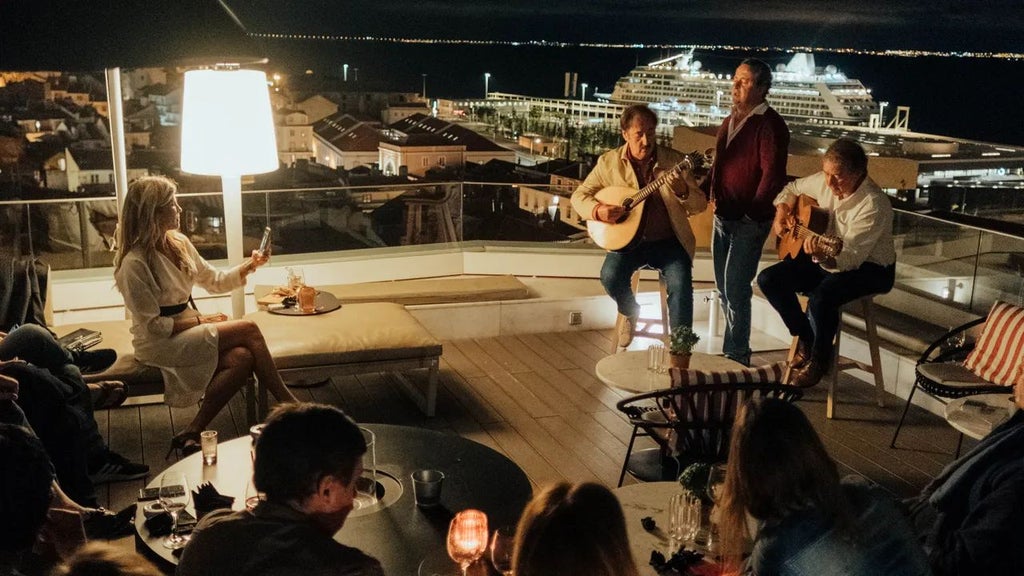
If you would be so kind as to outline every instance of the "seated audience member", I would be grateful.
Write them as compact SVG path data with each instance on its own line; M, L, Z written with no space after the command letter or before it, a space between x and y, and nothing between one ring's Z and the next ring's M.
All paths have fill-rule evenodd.
M121 549L106 543L89 543L81 548L69 558L63 565L58 567L53 571L52 576L162 576L160 571L139 554Z
M548 487L535 496L522 513L516 532L513 559L513 573L517 576L637 576L638 572L630 549L623 512L618 500L607 488L595 483L572 484L563 482Z
M910 507L912 523L923 545L934 573L938 576L950 576L958 574L1024 574L1024 409L1024 372L1020 372L1014 386L1013 403L1018 408L1012 417L983 438L975 448L946 467L917 497L906 502Z
M133 506L121 513L115 514L101 508L83 506L70 498L61 488L55 478L52 483L52 496L51 509L60 509L79 516L85 529L86 535L91 538L113 538L130 534L133 527L131 522L134 517ZM0 374L0 424L19 426L33 431L24 413L15 401L19 396L19 385L16 379ZM51 461L51 471L53 466Z
M276 407L268 418L255 448L254 486L267 497L252 511L217 510L206 515L197 526L178 566L177 576L223 575L245 576L260 574L289 575L376 576L384 574L378 561L358 550L335 541L332 536L341 529L353 506L357 481L363 471L362 456L367 450L364 438L355 423L337 408L325 405L290 403Z
M87 408L86 402L92 401L88 408L97 410L115 407L125 400L124 382L114 381L87 384L81 379L82 374L101 372L113 364L118 355L111 349L103 349L92 351L74 351L63 346L47 328L33 324L24 324L6 333L0 331L0 361L17 358L41 368L48 370L74 389L76 399L80 399L79 407ZM88 391L90 395L79 394L84 391Z
M132 318L133 349L140 363L160 368L165 386L165 401L171 406L182 407L201 403L195 417L172 440L168 457L176 450L185 455L200 450L199 435L252 375L280 402L298 401L283 383L260 329L254 322L245 319L230 320L222 313L202 315L188 305L193 287L197 285L211 292L222 293L244 286L248 275L269 260L269 254L253 250L250 258L227 272L218 270L201 257L187 237L179 231L181 209L176 199L177 185L166 177L153 176L136 179L128 188L121 217L114 263L115 283Z
M761 272L757 278L758 285L771 305L776 309L791 335L799 338L790 382L799 386L814 386L831 366L834 338L839 327L841 305L865 296L890 292L894 284L896 258L892 235L893 212L890 201L868 174L866 153L857 142L840 137L824 153L822 171L789 183L775 199L776 215L771 230L782 237L794 230L798 197L805 196L815 200L819 207L828 211L828 223L823 235L842 240L841 249L834 255L825 241L814 235L804 238L802 249L795 258L789 256ZM797 296L799 292L809 297L806 314L801 308Z
M748 517L757 523L747 570L752 574L785 576L815 574L835 576L909 576L930 574L924 554L894 502L877 488L849 480L840 481L836 466L809 422L799 408L775 398L745 403L733 427L725 483L719 503L719 527L724 555L731 562L740 563L748 541Z
M26 566L38 567L41 562L30 554L42 537L61 556L68 555L84 542L81 517L77 510L64 510L54 506L58 501L54 488L52 468L42 443L28 428L12 424L0 423L0 576L21 575Z
M69 495L81 505L95 507L94 484L143 478L148 474L149 466L132 462L108 448L100 433L95 420L89 392L77 367L68 362L68 353L43 327L26 324L0 339L0 373L16 380L20 386L18 404L35 432L44 443L60 482Z

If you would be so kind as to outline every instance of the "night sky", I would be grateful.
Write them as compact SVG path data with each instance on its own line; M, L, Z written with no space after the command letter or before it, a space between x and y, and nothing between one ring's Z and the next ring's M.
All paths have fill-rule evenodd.
M1020 0L847 1L783 0L746 1L732 0L474 0L465 2L432 0L345 1L331 0L225 0L251 32L268 33L354 35L431 38L462 38L500 40L552 40L573 42L678 43L838 47L1009 51L1024 52L1024 3Z

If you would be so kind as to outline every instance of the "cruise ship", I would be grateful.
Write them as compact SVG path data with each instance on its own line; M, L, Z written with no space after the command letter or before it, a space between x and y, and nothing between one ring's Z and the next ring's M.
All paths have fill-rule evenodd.
M811 53L796 53L787 64L779 64L773 75L773 82L768 101L788 122L829 126L868 126L872 116L879 114L879 106L859 80L850 79L833 65L818 68ZM634 69L617 81L611 94L595 94L599 100L621 105L646 104L663 115L694 115L725 118L732 106L731 74L718 74L704 70L691 50Z

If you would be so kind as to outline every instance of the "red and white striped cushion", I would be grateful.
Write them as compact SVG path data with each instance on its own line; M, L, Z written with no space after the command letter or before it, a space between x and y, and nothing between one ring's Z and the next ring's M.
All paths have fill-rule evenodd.
M672 386L679 386L709 384L748 384L781 383L786 366L785 360L773 364L727 371L706 372L692 369L686 370L675 368L669 369Z
M975 347L965 360L965 366L971 370L978 376L992 383L1009 386L1013 385L1013 379L1024 362L1024 308L1003 302L997 301L993 306L986 320L983 332Z

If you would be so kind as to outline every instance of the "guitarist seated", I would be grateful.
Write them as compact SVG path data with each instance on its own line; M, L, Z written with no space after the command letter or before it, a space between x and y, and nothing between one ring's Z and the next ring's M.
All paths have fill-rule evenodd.
M619 346L626 347L631 342L640 309L630 284L633 273L644 265L659 270L667 284L670 327L692 324L693 307L692 264L695 248L695 239L687 217L704 211L707 205L706 197L694 179L692 171L700 161L656 143L657 115L644 105L626 107L620 119L621 132L626 144L602 155L588 176L572 195L571 202L577 212L589 220L588 229L597 244L609 250L601 270L601 282L607 293L616 301L618 312L628 319L617 336Z
M890 200L867 174L867 157L859 144L851 139L842 138L835 141L824 154L822 172L789 183L775 200L776 212L772 231L780 237L780 262L762 271L757 278L759 287L785 323L791 335L800 337L793 361L790 384L812 387L830 368L834 338L839 326L841 305L868 295L889 292L893 286L895 274L895 255L892 236L893 213ZM797 298L798 292L809 296L806 314L802 311ZM814 216L821 216L822 228L815 230Z

